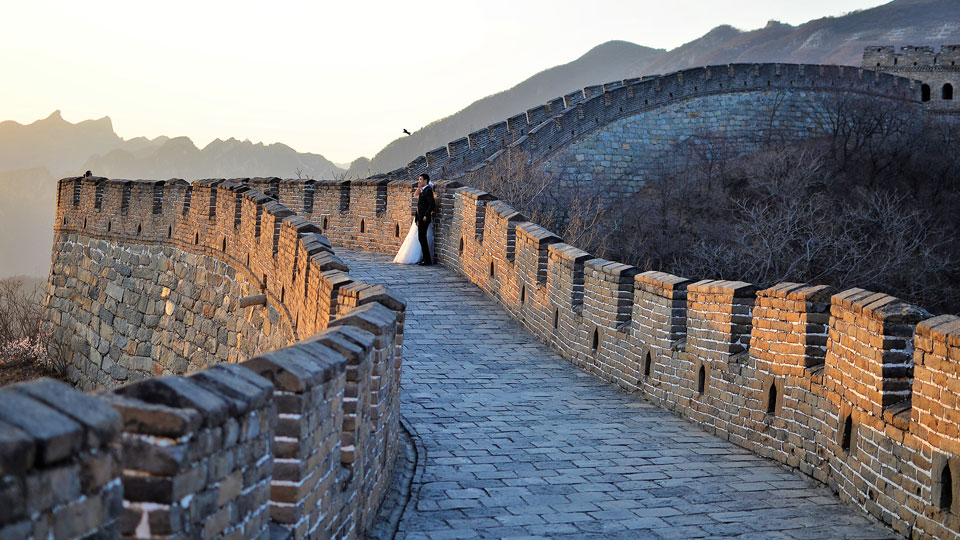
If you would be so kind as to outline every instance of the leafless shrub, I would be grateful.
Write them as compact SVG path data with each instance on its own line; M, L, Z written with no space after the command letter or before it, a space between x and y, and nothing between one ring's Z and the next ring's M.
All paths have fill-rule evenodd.
M40 324L42 311L40 300L41 293L39 286L29 286L20 278L7 278L0 280L0 344L17 342L35 337Z
M0 279L0 362L27 362L35 364L41 373L64 379L70 352L65 342L49 333L42 330L42 289L40 285L29 285L24 280L16 278Z
M891 293L935 310L955 310L960 304L960 288L956 268L959 252L952 241L958 226L931 205L911 196L907 185L895 185L884 179L880 170L869 180L849 176L837 165L831 145L817 141L772 148L729 162L713 184L702 181L703 168L694 163L687 172L652 180L636 205L643 209L633 226L647 233L643 243L634 243L621 253L635 264L700 278L738 279L766 286L782 281L825 283L844 288L856 286Z
M554 232L572 244L602 256L608 251L612 238L622 231L619 224L617 207L605 203L602 185L574 180L566 181L563 185L553 176L545 172L530 160L528 154L517 152L504 152L500 157L467 179L467 183L494 195L512 206L530 220Z

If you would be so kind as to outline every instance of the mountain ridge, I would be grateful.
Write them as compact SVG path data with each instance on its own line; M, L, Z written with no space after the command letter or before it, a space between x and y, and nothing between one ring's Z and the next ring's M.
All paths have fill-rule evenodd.
M692 67L733 63L790 63L860 65L864 47L871 45L940 45L960 42L960 3L955 0L895 0L886 4L833 17L823 17L795 26L771 20L762 29L740 30L726 24L718 25L699 38L668 51L643 47L627 42L609 42L599 45L573 62L540 72L509 89L472 103L462 110L432 123L411 135L395 139L371 158L369 169L371 173L386 172L404 166L416 157L479 129L586 86L622 79L668 73ZM573 77L557 85L545 80L541 75L561 68L574 69L586 58L603 61L600 51L612 43L624 43L653 52L618 65L592 66L595 71L605 71L605 76L574 84ZM467 112L496 97L498 108L484 119L475 118ZM537 99L517 95L516 90L534 81L542 87Z

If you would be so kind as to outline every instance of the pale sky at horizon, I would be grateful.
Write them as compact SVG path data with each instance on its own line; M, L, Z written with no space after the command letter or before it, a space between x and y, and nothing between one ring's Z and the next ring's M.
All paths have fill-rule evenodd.
M408 128L413 131L460 110L479 98L507 89L541 70L574 60L598 44L616 39L656 48L673 49L724 23L746 30L762 27L771 19L795 25L814 19L882 5L888 0L656 0L532 1L524 0L372 2L337 3L296 1L254 2L172 1L153 3L90 0L85 2L35 0L4 6L0 29L0 119L30 123L59 109L70 123L109 115L120 137L188 136L201 148L215 138L235 138L267 143L282 142L301 152L315 152L339 163L374 154Z

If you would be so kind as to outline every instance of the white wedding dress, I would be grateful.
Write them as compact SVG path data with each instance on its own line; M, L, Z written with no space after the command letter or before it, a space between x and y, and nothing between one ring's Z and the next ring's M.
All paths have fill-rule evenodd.
M394 263L407 264L417 264L422 258L422 252L418 236L418 228L415 218L398 252L393 260ZM431 253L431 261L437 261L433 255L435 253L434 244L433 222L432 221L427 230L427 238Z

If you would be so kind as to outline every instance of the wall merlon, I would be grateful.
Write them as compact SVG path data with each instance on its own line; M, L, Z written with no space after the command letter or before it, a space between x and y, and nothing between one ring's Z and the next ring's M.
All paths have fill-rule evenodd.
M583 89L567 94L563 96L564 102L564 108L568 108L572 107L581 102L585 100L584 93Z
M753 298L759 288L754 285L749 283L738 281L712 280L703 280L689 284L686 289L691 293L701 293L717 295L724 295L733 298Z
M667 273L658 271L647 271L642 273L637 274L634 278L638 288L647 292L661 295L670 298L677 297L686 298L686 290L688 285L694 283L692 280Z
M539 106L526 110L527 124L531 126L536 126L548 120L550 116L547 105L539 105Z
M470 144L473 149L485 147L489 141L489 132L485 129L480 129L469 134L467 138Z
M756 293L757 287L748 283L737 281L713 280L704 280L687 285L687 332L686 351L703 360L727 361L730 355L741 353L749 348L753 309L757 298Z
M586 87L582 90L584 98L584 100L590 100L590 99L600 95L604 92L604 85L600 84L601 85L594 85Z
M628 283L632 284L635 276L641 273L639 269L630 265L625 264L598 258L585 261L585 266L589 269L605 276L609 279L617 281L625 284Z
M506 121L502 121L489 125L487 128L489 139L496 149L503 147L506 141L506 137L509 131L509 128Z
M201 412L194 409L184 409L158 404L148 403L138 399L125 396L111 392L104 392L96 395L108 404L121 416L124 432L141 434L173 439L178 439L199 430L202 422Z
M149 379L118 388L113 392L122 396L134 398L148 403L159 404L182 409L188 408L197 410L201 413L202 421L200 428L221 425L226 418L228 411L228 405L225 400L189 379L177 376L168 376Z
M122 514L122 490L119 480L120 465L119 448L121 418L114 410L101 399L81 393L61 383L46 378L9 386L0 390L0 470L3 474L7 499L0 517L0 538L53 538L54 532L65 537L94 537L116 535L116 525ZM71 514L82 508L95 512L91 519L70 519ZM55 489L56 493L32 493L39 486L43 489ZM58 485L48 487L52 481Z
M468 137L463 137L449 143L447 147L449 156L454 158L459 157L466 153L470 150L470 143Z
M309 392L312 388L330 380L345 370L346 358L339 362L319 362L309 355L305 355L302 350L283 349L258 356L241 364L245 368L250 370L259 376L271 382L277 391L296 393L300 394Z
M414 160L407 165L406 169L408 177L412 178L416 178L420 174L426 171L429 166L426 156L420 156Z
M508 118L506 122L507 128L508 131L514 133L514 139L524 134L528 127L527 113L520 113Z
M555 116L563 112L566 107L565 101L563 97L559 97L551 100L546 104L548 115Z
M916 328L916 336L942 341L952 347L960 347L960 317L948 314L942 315L925 320L919 323ZM958 359L958 365L960 365L960 359Z
M84 449L93 449L112 443L119 435L122 428L122 420L119 414L104 402L51 379L41 379L10 386L10 390L23 394L50 407L81 425L85 434Z
M376 336L365 330L353 326L349 327L332 327L305 340L311 343L315 342L342 356L348 366L361 364L368 358L375 344ZM355 332L346 332L343 328L353 328Z
M544 245L561 241L560 237L546 229L532 222L526 222L517 225L518 231L532 239L539 242Z
M550 253L551 258L555 258L559 261L572 265L582 265L593 256L587 252L568 244L560 242L560 243L551 244L548 248Z
M377 302L374 302L357 307L345 316L331 322L331 328L346 325L354 326L361 329L369 332L376 336L385 336L391 334L394 330L397 319L397 313Z
M426 167L435 167L441 162L445 160L449 157L447 147L438 147L426 153Z
M508 204L498 199L494 199L485 206L488 210L496 215L499 219L507 221L526 221L526 218L511 206Z

